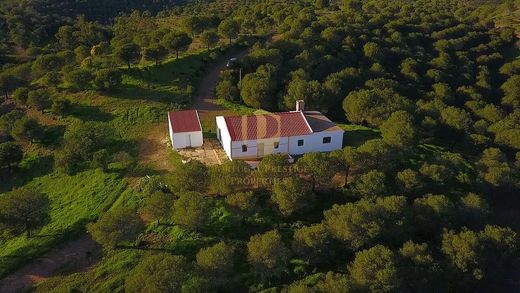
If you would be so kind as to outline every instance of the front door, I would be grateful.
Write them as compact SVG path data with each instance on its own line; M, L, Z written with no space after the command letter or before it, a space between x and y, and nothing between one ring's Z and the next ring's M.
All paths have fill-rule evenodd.
M186 147L190 147L192 146L191 141L191 134L187 134L186 137Z
M257 143L257 157L263 157L264 155L264 143Z

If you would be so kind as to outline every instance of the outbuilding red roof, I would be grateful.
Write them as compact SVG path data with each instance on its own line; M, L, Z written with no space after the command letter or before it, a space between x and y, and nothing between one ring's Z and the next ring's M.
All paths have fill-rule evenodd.
M228 116L224 118L231 137L231 141L240 141L280 137L284 137L313 134L313 132L306 120L302 112L282 112L280 113L274 113L255 115L233 116Z
M198 114L196 110L186 110L182 111L173 111L168 113L169 117L170 125L174 133L201 131L201 127Z

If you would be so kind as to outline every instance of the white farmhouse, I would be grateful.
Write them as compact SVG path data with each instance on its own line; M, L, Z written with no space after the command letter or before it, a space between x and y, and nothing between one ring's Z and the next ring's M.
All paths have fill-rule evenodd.
M193 147L199 147L203 145L203 135L198 113L196 110L186 110L184 111L176 111L168 113L169 129L170 137L173 149L179 149Z
M321 113L316 111L303 111L303 101L298 101L296 111L255 115L233 116L216 116L217 132L217 137L226 153L229 159L255 160L274 153L285 153L291 155L299 155L311 152L328 152L342 148L344 131Z

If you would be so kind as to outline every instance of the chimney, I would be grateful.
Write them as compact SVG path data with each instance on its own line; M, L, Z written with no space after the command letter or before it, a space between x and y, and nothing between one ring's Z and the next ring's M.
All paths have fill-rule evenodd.
M294 110L301 112L305 111L304 110L305 104L304 100L297 100L296 103L296 109Z

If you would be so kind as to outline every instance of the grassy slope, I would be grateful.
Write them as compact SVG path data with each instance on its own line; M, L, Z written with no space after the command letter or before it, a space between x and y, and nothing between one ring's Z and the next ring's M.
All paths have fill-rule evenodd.
M71 115L59 120L64 124L68 124L75 120L104 122L113 126L116 131L113 136L126 142L120 148L133 155L137 155L137 141L147 134L147 130L154 125L165 122L165 111L188 105L190 101L189 86L193 86L203 74L205 66L210 60L207 52L196 52L188 54L177 60L173 58L167 60L158 66L147 65L138 69L125 70L123 85L119 91L109 94L87 91L72 94L71 98L76 105ZM85 171L74 176L69 176L52 171L52 156L41 156L37 150L27 154L21 167L10 184L2 187L0 191L7 191L12 188L24 186L31 188L38 188L50 197L52 207L51 220L35 237L28 239L23 236L0 241L0 276L7 274L32 258L42 254L72 236L83 231L85 224L93 220L109 207L123 193L131 195L131 191L123 192L128 184L116 174L106 174L98 170Z
M26 187L38 189L48 195L51 201L51 222L46 225L33 237L28 239L23 235L0 242L0 276L4 275L15 268L48 250L53 246L81 231L84 224L94 219L105 210L109 208L122 191L126 188L127 184L115 174L106 174L98 170L91 170L71 176L52 174L34 179Z

